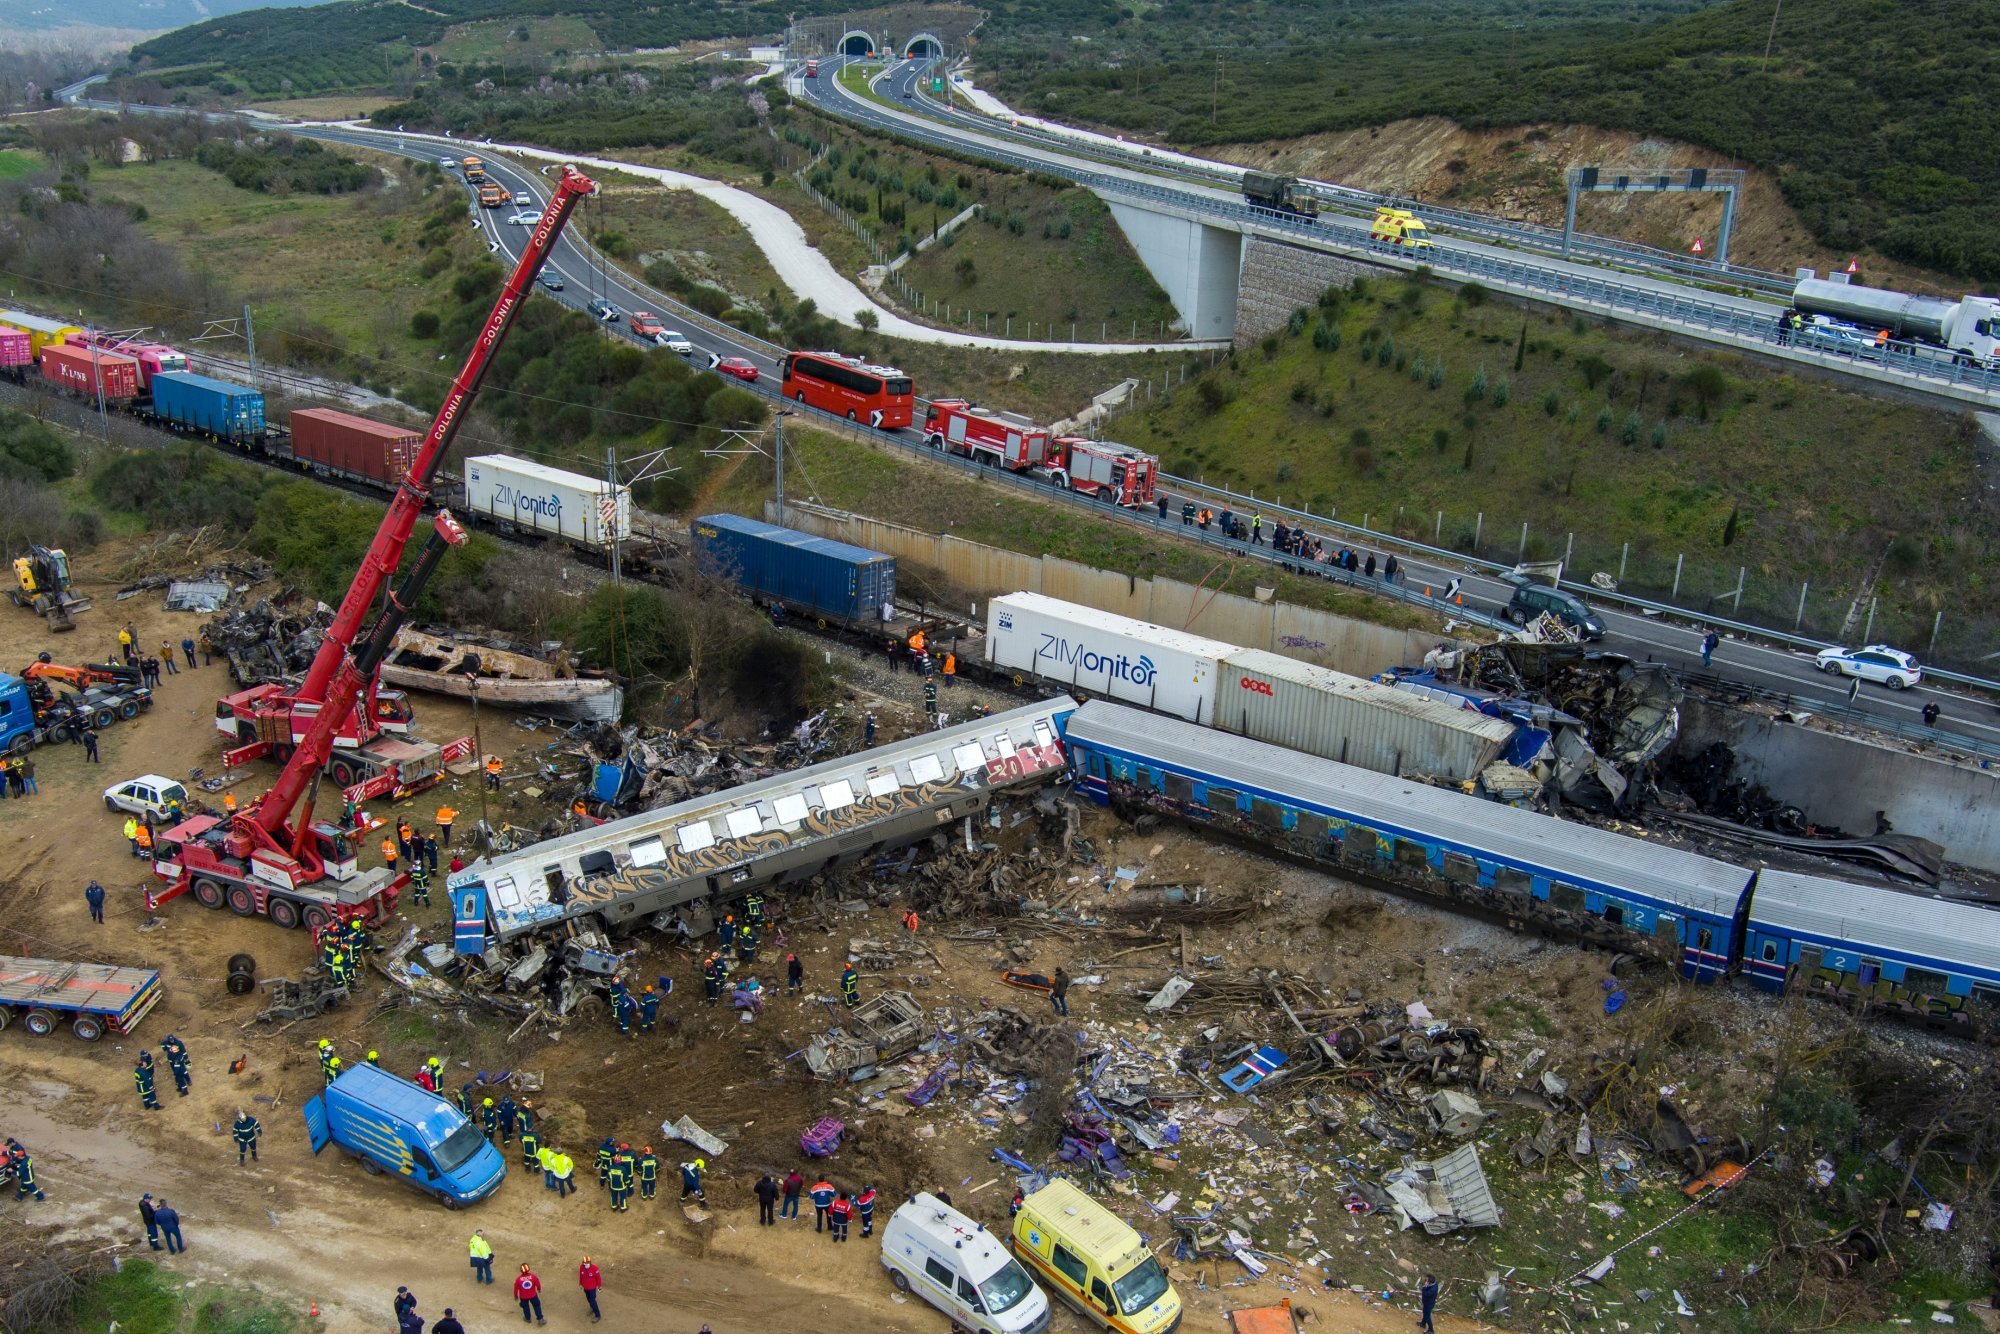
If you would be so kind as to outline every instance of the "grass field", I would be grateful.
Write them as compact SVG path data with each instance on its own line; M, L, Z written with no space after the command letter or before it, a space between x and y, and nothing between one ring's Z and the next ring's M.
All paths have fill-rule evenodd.
M620 263L641 277L645 263L664 255L691 278L723 288L742 304L760 305L781 282L746 230L724 208L691 191L671 190L649 183L642 186L608 188L585 209L583 221L593 240L606 231L621 236Z
M264 110L282 116L303 120L364 120L377 109L396 100L387 94L356 93L352 94L300 98L243 104L249 109Z
M36 168L39 163L38 156L29 152L18 150L0 150L0 180L16 179L28 174Z
M457 62L496 61L528 57L545 58L560 52L596 51L603 46L595 31L579 17L559 17L491 20L452 26L429 50L436 60ZM524 28L527 35L525 40L519 35Z
M1803 580L1811 580L1805 623L1833 636L1856 598L1881 597L1874 630L1923 651L1937 610L1948 609L1941 643L1979 647L1996 607L1996 528L1968 417L1872 398L1719 354L1693 352L1659 336L1620 332L1559 312L1468 299L1444 287L1381 283L1366 297L1311 316L1300 332L1272 336L1147 411L1118 419L1111 433L1162 455L1167 470L1429 541L1498 558L1563 557L1574 534L1573 569L1623 574L1627 588L1667 593L1681 564L1681 602L1698 606L1733 588L1745 570L1746 603L1792 624Z

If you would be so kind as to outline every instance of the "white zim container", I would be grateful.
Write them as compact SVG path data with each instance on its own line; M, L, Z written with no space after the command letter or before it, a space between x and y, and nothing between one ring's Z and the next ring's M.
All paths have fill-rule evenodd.
M469 457L465 462L466 508L496 523L593 549L606 548L614 538L623 542L631 536L631 503L629 487L619 486L614 494L603 480L503 455Z
M1199 724L1213 723L1215 689L1223 659L1238 651L1234 645L1023 591L997 598L989 603L986 650L989 663L1086 693L1152 708Z
M1515 731L1504 721L1360 678L1260 650L1236 650L1221 665L1214 724L1223 730L1389 775L1431 777L1466 783L1494 761Z

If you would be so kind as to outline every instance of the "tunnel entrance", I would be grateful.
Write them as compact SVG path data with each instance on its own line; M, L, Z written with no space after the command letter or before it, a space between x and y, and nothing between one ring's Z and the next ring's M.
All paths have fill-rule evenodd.
M917 60L941 59L945 53L943 43L931 34L919 34L908 41L905 45L906 58Z
M840 46L841 54L852 57L867 57L874 55L875 45L873 38L864 32L851 31L843 35Z

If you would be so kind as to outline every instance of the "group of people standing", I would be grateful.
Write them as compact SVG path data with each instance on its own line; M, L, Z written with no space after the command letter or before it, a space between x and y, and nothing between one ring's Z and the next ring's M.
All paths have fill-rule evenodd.
M1293 557L1302 573L1320 573L1330 578L1333 570L1393 584L1399 581L1402 571L1399 560L1391 553L1379 565L1375 554L1340 545L1330 545L1324 538L1278 519L1268 533L1268 546L1277 555ZM1183 499L1180 511L1182 524L1205 532L1216 526L1225 538L1261 547L1267 544L1266 524L1261 513L1255 513L1246 521L1226 507L1220 511L1198 506L1192 499ZM1171 500L1162 494L1155 501L1161 520L1167 520Z

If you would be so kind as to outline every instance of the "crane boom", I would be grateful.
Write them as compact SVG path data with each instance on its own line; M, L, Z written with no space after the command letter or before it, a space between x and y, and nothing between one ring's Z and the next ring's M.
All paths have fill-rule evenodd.
M326 700L328 688L377 598L400 564L406 544L428 499L431 482L498 348L578 200L597 189L593 181L565 165L552 200L538 224L411 463L295 697L308 702Z

